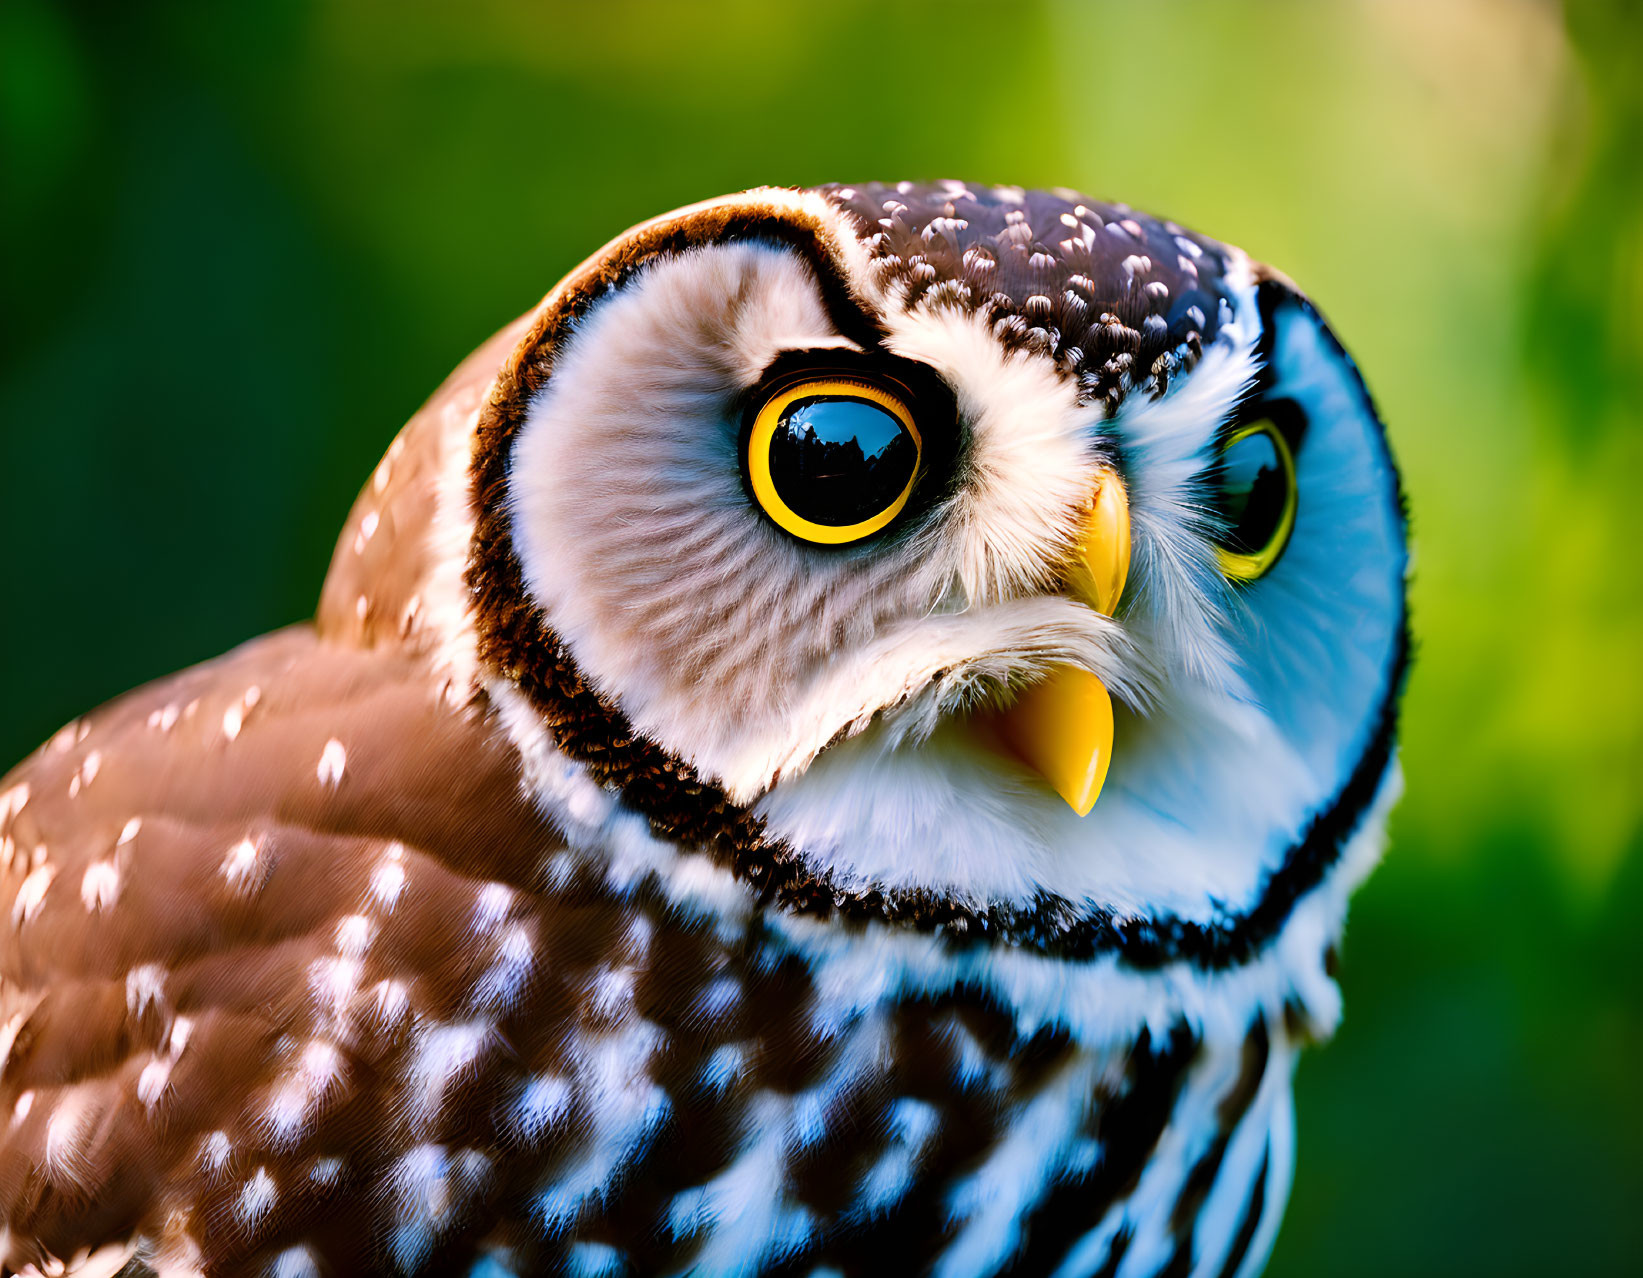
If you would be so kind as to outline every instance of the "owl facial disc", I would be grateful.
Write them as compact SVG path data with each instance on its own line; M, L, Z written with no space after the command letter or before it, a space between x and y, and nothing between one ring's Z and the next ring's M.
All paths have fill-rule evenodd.
M1028 687L1006 711L989 717L982 730L993 733L1019 759L1035 770L1081 818L1092 810L1104 784L1112 757L1114 723L1111 696L1099 676L1078 666L1064 665L1054 668L1046 678ZM1113 615L1127 580L1131 549L1128 503L1123 482L1107 470L1083 519L1077 549L1068 570L1068 588L1073 595L1103 615Z
M756 191L691 207L624 234L548 295L478 418L474 463L451 508L476 512L464 582L484 687L517 714L546 788L562 784L561 757L668 841L698 849L781 911L821 920L842 913L973 944L1139 963L1240 963L1269 943L1294 904L1316 888L1385 786L1404 662L1404 525L1385 435L1355 367L1303 295L1237 250L1131 209L1068 194L948 184Z

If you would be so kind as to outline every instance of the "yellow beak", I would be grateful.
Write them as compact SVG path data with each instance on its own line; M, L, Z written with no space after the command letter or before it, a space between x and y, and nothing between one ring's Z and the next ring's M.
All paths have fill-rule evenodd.
M992 723L1006 747L1045 779L1081 818L1091 812L1105 781L1111 760L1114 726L1110 693L1098 677L1082 668L1063 666L1053 669L1047 678L1025 689L1015 702ZM1111 616L1122 594L1129 568L1131 546L1128 501L1122 481L1110 471L1105 473L1085 518L1077 550L1069 572L1069 587L1074 595L1099 612Z

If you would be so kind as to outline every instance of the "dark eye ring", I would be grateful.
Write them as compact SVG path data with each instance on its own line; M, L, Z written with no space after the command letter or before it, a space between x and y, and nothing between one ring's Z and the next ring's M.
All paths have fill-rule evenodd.
M1285 437L1271 420L1261 420L1236 429L1222 444L1220 474L1226 529L1216 548L1221 573L1235 581L1254 581L1269 572L1284 552L1294 528L1299 497L1294 456Z
M746 460L749 483L757 503L776 524L794 536L813 543L839 545L861 540L889 525L905 507L915 487L923 457L923 441L908 404L892 390L861 378L833 376L804 379L779 390L760 406L747 437Z

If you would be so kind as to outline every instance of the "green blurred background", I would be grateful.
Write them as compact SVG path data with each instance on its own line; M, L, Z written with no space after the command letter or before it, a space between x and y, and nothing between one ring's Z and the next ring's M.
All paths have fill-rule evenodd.
M392 433L459 358L613 233L668 207L750 184L940 176L1071 186L1171 215L1278 264L1314 295L1361 361L1405 468L1417 542L1414 613L1420 648L1405 720L1408 787L1388 860L1357 900L1342 971L1348 1016L1338 1038L1300 1067L1300 1167L1273 1274L1641 1272L1643 1259L1643 423L1643 19L1625 3L1051 4L581 5L563 10L520 2L94 6L9 0L0 7L0 541L7 565L0 639L0 764L11 762L83 707L310 612L343 513Z

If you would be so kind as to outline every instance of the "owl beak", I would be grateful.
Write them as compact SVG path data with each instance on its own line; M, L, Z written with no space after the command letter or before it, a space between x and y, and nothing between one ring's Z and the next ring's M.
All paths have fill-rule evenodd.
M1042 777L1081 818L1089 813L1100 794L1110 765L1114 733L1112 698L1100 678L1079 667L1059 666L1041 681L1025 689L1013 705L995 719L993 727L1007 748ZM1097 611L1111 616L1119 601L1127 579L1131 548L1129 510L1124 484L1114 473L1107 471L1084 519L1077 550L1069 570L1070 592Z

